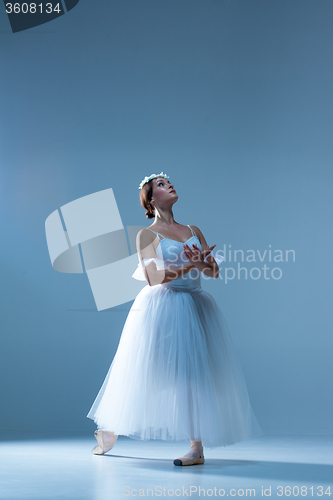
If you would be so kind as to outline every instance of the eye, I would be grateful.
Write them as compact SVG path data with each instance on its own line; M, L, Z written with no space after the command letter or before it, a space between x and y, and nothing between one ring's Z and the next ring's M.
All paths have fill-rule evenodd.
M158 186L163 185L163 182L161 180L159 183L158 181Z

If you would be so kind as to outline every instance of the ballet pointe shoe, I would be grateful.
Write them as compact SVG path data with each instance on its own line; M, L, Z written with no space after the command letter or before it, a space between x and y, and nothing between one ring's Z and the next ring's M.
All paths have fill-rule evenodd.
M190 465L203 464L204 462L203 447L195 443L191 443L191 450L186 454L182 457L178 458L173 461L173 464L177 466L183 466Z
M98 445L93 448L92 453L96 455L103 455L112 449L116 441L118 436L116 435L112 432L99 429L95 431L94 435L98 443Z

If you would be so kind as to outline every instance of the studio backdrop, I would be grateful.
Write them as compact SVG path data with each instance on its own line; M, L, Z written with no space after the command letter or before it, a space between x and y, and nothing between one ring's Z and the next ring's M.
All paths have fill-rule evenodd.
M198 226L208 242L225 256L218 279L202 279L204 289L213 295L226 318L246 379L253 409L265 434L333 434L331 292L333 117L332 21L333 3L325 0L241 0L235 1L169 0L161 3L153 0L100 0L98 5L82 0L70 9L62 2L63 14L48 22L14 32L4 6L0 14L1 100L1 178L0 183L1 223L1 436L39 436L90 435L95 426L86 416L116 351L124 323L135 295L131 275L138 264L134 242L137 229L150 224L140 206L138 184L146 175L167 172L180 197L174 208L176 222ZM87 222L102 193L112 193L118 215L103 212L103 230L72 242L69 207L86 197L97 196L82 220ZM99 300L111 287L117 298L116 275L103 273L102 265L121 264L125 258L129 293L99 307L91 276L105 281ZM114 248L112 232L121 231L122 251L115 256L97 254L100 248ZM70 266L54 265L57 258L76 245Z

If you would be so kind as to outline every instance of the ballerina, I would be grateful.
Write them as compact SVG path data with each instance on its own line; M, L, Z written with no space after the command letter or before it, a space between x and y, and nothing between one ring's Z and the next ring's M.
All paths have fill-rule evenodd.
M146 210L146 217L155 219L152 225L138 232L137 240L139 265L132 277L146 280L147 284L136 297L126 320L116 353L104 382L87 416L94 420L98 428L95 433L98 444L93 450L94 454L103 454L112 449L119 434L135 439L190 440L190 451L172 462L176 466L204 464L203 447L225 446L263 434L251 407L244 377L224 318L212 296L201 288L201 273L212 278L219 278L218 264L223 259L213 252L215 245L209 247L199 227L179 224L175 221L172 208L179 198L167 175L162 172L145 178L139 186L141 204Z

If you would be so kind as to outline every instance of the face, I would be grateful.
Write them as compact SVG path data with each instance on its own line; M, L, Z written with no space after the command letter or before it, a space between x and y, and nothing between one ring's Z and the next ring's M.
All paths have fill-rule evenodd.
M155 207L172 205L178 200L178 196L176 192L172 183L168 179L162 178L153 179L153 187L151 204Z

